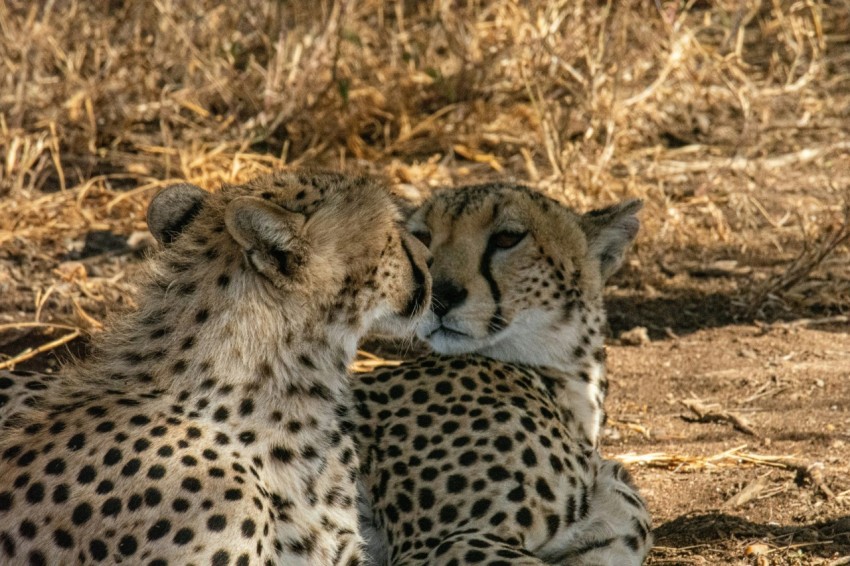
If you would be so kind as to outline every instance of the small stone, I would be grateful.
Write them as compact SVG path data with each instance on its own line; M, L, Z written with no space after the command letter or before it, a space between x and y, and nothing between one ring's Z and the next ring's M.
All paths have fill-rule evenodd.
M755 543L746 547L745 552L745 556L761 556L765 555L770 552L770 548L768 545L761 543Z
M756 359L758 356L756 352L751 349L747 348L742 348L739 352L739 356L743 358L750 359Z
M638 326L624 332L620 336L620 341L623 345L634 346L643 346L648 344L651 342L649 337L647 327Z

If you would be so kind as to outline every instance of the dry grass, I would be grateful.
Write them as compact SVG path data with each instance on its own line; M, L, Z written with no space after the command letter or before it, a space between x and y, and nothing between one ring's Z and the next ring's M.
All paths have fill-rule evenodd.
M814 238L839 215L850 184L850 95L850 11L846 2L589 2L496 0L460 4L337 0L308 11L284 2L256 2L232 7L208 3L114 3L108 17L94 3L71 2L0 3L0 149L5 157L0 172L0 289L30 285L32 301L3 306L31 321L54 317L90 329L83 304L118 301L125 293L121 269L103 277L56 261L93 229L127 235L144 230L143 210L152 193L166 182L185 178L209 188L274 168L308 163L369 169L418 188L497 176L529 181L579 207L628 195L643 196L649 204L638 256L648 269L656 259L684 251L700 259L773 255L779 262L794 259L802 243ZM843 240L804 266L795 261L787 277L762 271L763 287L812 304L843 308L850 302L846 268L832 257L848 253Z
M316 7L279 1L229 5L158 0L150 3L112 2L107 16L97 3L49 0L37 3L0 2L0 291L5 322L58 322L91 331L109 307L128 300L127 262L73 261L87 233L103 230L125 237L144 231L143 210L156 189L179 178L210 187L280 167L315 164L372 170L407 188L414 198L432 186L498 177L529 182L570 203L582 207L634 194L649 202L635 264L646 281L672 256L705 261L733 258L762 264L752 277L766 293L741 301L760 308L769 297L773 312L798 306L844 310L850 303L846 240L801 267L798 260L783 280L781 266L839 216L850 186L850 9L846 1L636 2L542 0L520 3L509 0L422 3L372 0L326 0Z
M846 301L846 294L848 290L846 283L825 280L809 280L811 273L816 269L841 246L845 246L850 240L850 204L845 204L842 222L828 226L822 230L815 245L811 246L805 240L803 249L782 273L775 275L753 290L750 297L750 310L756 311L772 301L782 300L782 296L789 297L793 293L796 300L801 303L813 301L817 303L823 294L831 294L834 298L844 295L842 302ZM825 291L824 286L832 287Z

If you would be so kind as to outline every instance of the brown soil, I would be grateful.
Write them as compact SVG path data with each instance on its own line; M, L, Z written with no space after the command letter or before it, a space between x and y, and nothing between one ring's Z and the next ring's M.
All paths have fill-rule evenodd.
M848 564L839 558L850 556L850 339L846 327L803 320L778 324L720 323L722 299L693 294L691 302L630 297L630 303L618 298L610 302L613 320L623 329L648 323L644 311L650 307L656 320L674 321L670 335L635 347L613 343L609 348L609 367L612 389L608 404L610 421L603 449L608 457L641 456L630 467L652 510L656 528L656 546L649 564ZM739 431L729 422L700 422L681 402L694 399L744 418L754 434ZM734 454L780 455L783 468L736 458ZM712 326L694 329L686 310L711 314ZM677 455L676 461L667 464L658 453ZM732 457L713 459L730 450ZM823 484L814 484L808 470Z

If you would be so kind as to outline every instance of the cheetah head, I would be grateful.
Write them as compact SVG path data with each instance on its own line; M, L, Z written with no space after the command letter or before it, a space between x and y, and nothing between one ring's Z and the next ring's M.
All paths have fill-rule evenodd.
M553 200L522 186L498 184L437 191L409 218L411 232L430 247L434 257L431 269L434 286L432 306L417 331L439 353L455 354L476 352L507 361L542 363L566 348L575 349L583 342L590 343L586 327L602 323L601 294L604 281L618 269L640 226L635 214L641 207L641 201L629 200L610 207L580 215Z
M226 185L212 194L187 183L166 188L153 199L148 210L148 223L152 233L166 247L166 266L184 266L165 272L166 284L180 286L181 279L211 282L202 290L211 304L239 304L239 318L249 324L251 317L271 318L282 312L283 325L296 329L328 326L355 338L374 326L393 333L412 332L416 320L428 310L430 295L427 249L404 228L402 216L390 193L375 179L327 172L281 172L255 179L244 185Z

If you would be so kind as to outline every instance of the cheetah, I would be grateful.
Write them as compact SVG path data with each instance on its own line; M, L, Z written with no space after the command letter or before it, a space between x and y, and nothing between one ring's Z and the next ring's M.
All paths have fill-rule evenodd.
M149 263L136 310L123 315L96 339L93 355L50 382L27 373L4 373L0 385L13 409L0 433L0 564L66 564L328 565L363 564L356 503L357 456L353 440L347 368L360 338L369 328L392 334L412 332L416 320L427 311L430 295L427 249L405 230L399 208L382 184L369 178L329 173L281 172L209 193L189 184L174 185L155 196L148 209L148 226L162 247Z
M13 370L11 371L0 372L0 436L7 423L14 423L19 413L39 403L44 398L44 392L52 388L57 381L57 376L53 374L44 374L27 371Z
M619 267L639 228L640 201L631 200L581 215L524 186L496 184L435 192L410 218L408 228L432 250L433 296L430 310L416 331L436 352L394 368L377 369L354 382L357 436L361 460L361 504L371 553L378 564L411 565L639 565L652 544L649 513L624 467L601 457L597 448L607 384L605 376L603 284Z

